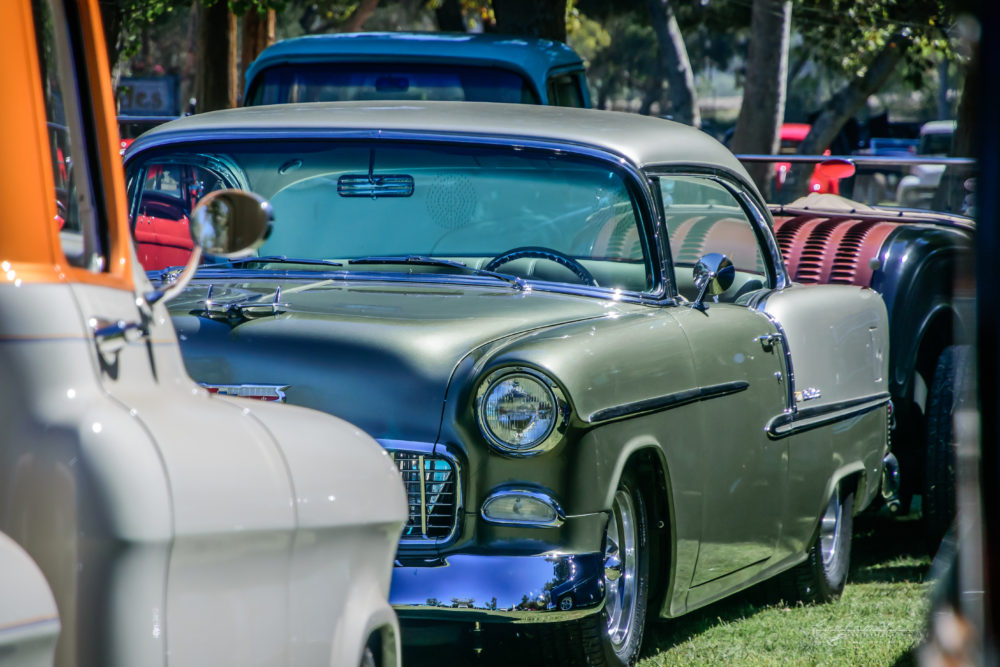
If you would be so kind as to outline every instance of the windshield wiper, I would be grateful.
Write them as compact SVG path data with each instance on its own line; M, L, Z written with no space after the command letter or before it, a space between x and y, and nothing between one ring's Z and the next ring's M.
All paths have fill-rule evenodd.
M341 267L342 263L331 260L299 258L289 258L285 256L256 256L226 260L216 263L203 265L199 268L232 268L245 266L249 264L267 263L286 264L296 264L326 266Z
M359 264L407 264L456 268L480 276L488 276L508 283L522 292L526 287L526 282L518 277L469 266L462 261L442 259L420 255L402 255L400 256L370 256L348 260L348 264L352 265Z

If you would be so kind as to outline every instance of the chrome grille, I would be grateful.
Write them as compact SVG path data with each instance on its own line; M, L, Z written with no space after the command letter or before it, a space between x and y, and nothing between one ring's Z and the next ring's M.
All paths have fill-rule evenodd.
M444 457L414 452L396 451L391 453L400 471L408 499L409 515L402 534L402 541L416 540L444 541L454 533L460 500L461 490L457 467L454 462Z

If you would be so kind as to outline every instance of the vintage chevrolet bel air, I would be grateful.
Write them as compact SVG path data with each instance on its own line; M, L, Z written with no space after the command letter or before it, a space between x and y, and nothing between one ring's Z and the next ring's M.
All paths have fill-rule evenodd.
M742 167L724 147L696 130L659 119L609 112L500 104L383 102L271 106L208 113L168 123L138 138L125 156L132 212L137 217L176 174L197 175L199 189L241 188L268 198L275 212L273 231L254 258L208 262L170 307L188 372L212 391L262 395L330 412L360 425L392 453L408 490L410 514L398 551L390 599L402 619L524 623L518 635L557 653L559 663L632 664L637 658L647 617L674 617L779 574L786 596L812 601L836 599L844 586L850 553L852 517L880 492L889 418L887 314L879 294L860 286L799 286L788 280L767 208ZM156 274L167 285L173 271Z

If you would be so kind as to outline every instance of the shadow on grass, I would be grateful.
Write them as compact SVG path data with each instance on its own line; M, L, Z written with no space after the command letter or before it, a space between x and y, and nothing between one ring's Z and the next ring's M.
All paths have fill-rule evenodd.
M881 512L863 514L855 518L851 571L848 583L920 583L926 580L931 560L927 547L923 522L913 513L906 517L894 517Z
M848 584L875 584L918 583L926 580L930 564L925 543L923 525L915 516L893 517L883 511L879 513L866 513L854 518L852 561ZM528 645L516 639L518 626L484 628L484 634L491 638L483 644L489 647L482 653L475 652L476 640L470 624L455 625L455 635L426 646L404 645L403 662L408 667L425 667L445 665L467 665L477 667L517 664L523 667L533 664L545 664ZM715 627L747 619L783 603L777 598L769 581L708 606L675 619L650 622L641 658L650 658L679 646ZM429 628L404 623L403 636L423 636ZM900 657L893 667L908 667L915 664L912 653ZM651 607L648 613L651 618L658 611Z
M855 517L850 571L847 584L870 584L919 583L926 580L931 562L927 549L923 524L915 513L905 517L894 517L884 511L870 512ZM642 658L648 658L681 645L714 627L750 618L779 604L784 604L773 591L772 582L764 582L745 591L678 618L658 621L648 627ZM894 667L904 667L914 664L911 654L901 658Z

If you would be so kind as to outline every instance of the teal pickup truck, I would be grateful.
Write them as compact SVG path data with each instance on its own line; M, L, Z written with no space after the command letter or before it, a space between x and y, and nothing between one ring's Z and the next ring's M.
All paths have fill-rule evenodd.
M375 32L314 35L282 40L264 50L247 69L245 106L294 102L323 101L365 101L391 99L525 103L586 108L591 106L582 58L570 46L550 40L487 34L400 32Z

